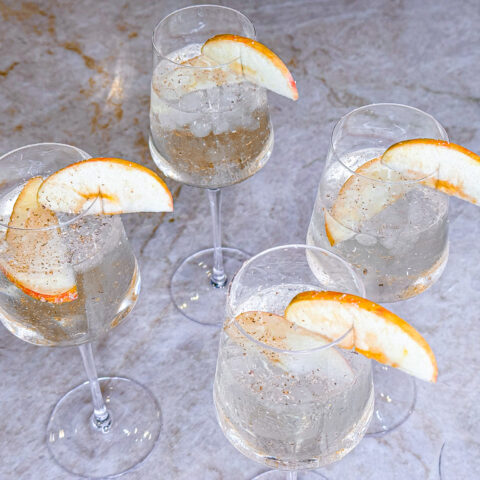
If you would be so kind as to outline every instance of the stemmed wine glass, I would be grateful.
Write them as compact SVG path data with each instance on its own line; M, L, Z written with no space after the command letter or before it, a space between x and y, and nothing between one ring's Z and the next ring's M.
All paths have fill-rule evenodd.
M230 33L255 39L254 25L242 14L230 8L212 5L199 5L176 10L159 22L153 32L153 71L151 87L150 128L149 146L152 158L165 175L184 184L207 189L213 223L213 247L193 254L186 258L174 273L171 282L171 295L174 303L183 315L199 323L221 325L221 313L225 300L225 287L231 277L248 257L247 253L235 248L221 247L221 188L243 181L261 169L270 157L273 146L273 131L270 119L265 89L246 81L231 78L229 67L237 58L224 65L213 65L201 55L201 47L206 40L218 34Z
M135 304L140 290L140 272L119 216L89 215L88 209L79 215L57 214L58 223L47 225L29 227L21 228L13 227L10 221L12 217L30 214L18 210L19 194L25 194L25 186L35 178L44 178L68 165L90 158L87 153L73 146L56 143L41 143L23 147L3 155L0 159L0 319L9 331L26 342L44 346L78 346L86 372L88 380L63 396L53 410L47 426L47 443L52 456L59 465L73 474L90 478L106 478L119 475L135 467L147 457L157 441L161 427L161 412L157 402L148 389L133 380L119 377L97 377L91 343L122 322ZM52 266L50 286L61 285L68 270L74 276L77 296L67 300L62 296L47 296L35 290L36 281L45 281L45 262ZM29 274L30 286L26 287L24 272ZM99 199L93 199L90 207Z
M381 164L380 157L389 146L403 140L422 138L448 140L447 134L439 122L429 114L410 106L385 103L364 106L354 110L342 117L333 130L329 149L307 235L307 244L322 247L337 253L353 265L365 284L367 298L380 303L396 302L416 296L431 286L442 274L448 258L448 196L424 185L425 181L436 176L436 171L430 172L426 177L407 172L401 174ZM375 413L369 428L369 435L380 435L392 430L404 422L413 411L416 400L416 386L412 376L376 362L373 367L376 399ZM391 204L384 199L396 199Z
M221 335L213 393L218 421L227 439L244 455L268 466L289 472L271 471L258 476L258 480L282 479L301 480L325 478L316 473L303 471L317 468L339 460L356 446L365 433L373 411L374 397L370 359L353 351L339 348L339 343L354 332L350 328L331 343L311 344L309 335L296 343L292 340L287 348L262 341L266 338L288 338L298 332L287 326L283 333L274 331L270 336L267 330L259 337L247 332L239 321L239 315L246 312L261 311L281 316L291 299L300 292L312 290L333 290L364 296L364 288L360 279L351 267L337 255L319 248L305 245L287 245L266 250L245 262L230 284L227 299L226 318Z

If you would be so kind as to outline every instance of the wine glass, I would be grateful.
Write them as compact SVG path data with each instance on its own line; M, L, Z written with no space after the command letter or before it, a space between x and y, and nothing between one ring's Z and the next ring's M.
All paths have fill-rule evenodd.
M403 140L418 138L448 139L447 133L437 120L423 111L404 105L386 103L361 106L342 117L333 130L329 149L307 235L307 244L322 247L337 253L353 265L365 284L367 298L380 303L396 302L416 296L431 286L442 274L448 260L448 196L424 185L424 181L436 175L436 170L421 178L409 172L400 174L380 164L378 168L369 168L389 146ZM372 435L381 435L401 425L413 412L416 400L416 385L412 377L387 366L375 363L373 368L376 400L375 412L368 432ZM341 204L350 206L347 214ZM397 199L391 203L383 199Z
M22 211L21 203L31 182L43 178L68 165L90 158L87 153L73 146L56 143L39 143L14 150L0 157L0 320L9 331L24 341L41 346L78 346L86 372L88 380L64 395L53 409L47 428L47 445L55 461L66 470L76 475L91 478L106 478L127 472L144 460L156 444L161 427L161 412L157 402L148 389L133 380L119 377L97 377L91 342L106 334L124 320L135 304L140 290L140 272L119 216L89 215L88 209L79 215L47 213L50 224L35 224L30 216L24 228L12 226L12 219L31 214L39 218L36 213ZM60 287L72 278L75 286L65 294L60 292ZM43 208L39 216L49 211Z
M221 247L221 188L246 180L264 166L269 158L273 147L273 130L270 120L265 89L232 74L228 67L237 59L223 65L214 65L201 55L201 47L206 40L218 34L230 33L255 39L254 25L242 14L230 8L212 5L199 5L176 10L159 22L153 32L153 71L151 87L150 128L149 148L154 162L166 176L185 184L207 189L213 223L213 247L193 254L184 259L171 278L171 294L174 304L184 316L199 323L221 325L227 282L249 256L237 248Z
M245 456L271 467L289 472L270 471L255 478L261 479L308 479L323 478L316 473L303 470L315 469L339 460L356 446L365 433L373 411L374 397L370 360L354 351L339 348L339 343L354 332L350 328L334 341L320 346L302 342L298 344L300 348L282 348L265 343L259 338L247 332L238 321L238 315L245 312L260 311L281 315L293 297L300 292L312 290L334 290L364 296L364 288L358 276L348 264L335 254L319 248L305 245L288 245L268 249L245 262L230 284L227 299L226 318L221 335L213 393L218 421L227 439Z

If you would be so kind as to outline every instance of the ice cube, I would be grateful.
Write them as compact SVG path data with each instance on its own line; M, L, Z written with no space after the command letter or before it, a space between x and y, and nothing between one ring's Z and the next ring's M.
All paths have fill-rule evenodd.
M205 137L211 133L212 129L212 124L210 119L208 115L202 115L200 118L194 121L190 125L190 129L193 135L197 137Z
M227 133L235 131L239 124L239 119L235 111L223 111L212 114L213 133L220 134Z
M204 111L219 112L226 109L223 105L222 87L215 87L204 90L205 94L205 104L203 110Z
M224 133L229 132L233 130L233 128L230 121L229 120L228 116L222 113L222 114L217 115L215 116L215 120L213 123L213 133L217 135Z
M356 238L357 242L364 246L372 246L376 244L377 240L375 236L362 233L355 235L355 240Z
M386 235L388 236L383 236L379 237L379 241L382 246L387 249L390 250L395 247L398 241L398 235Z
M407 224L401 229L394 233L387 236L380 237L380 243L391 252L392 255L402 255L414 247L419 237L418 231Z
M178 109L184 112L192 112L190 113L200 112L204 111L207 103L207 98L205 90L197 90L182 96L179 100L177 106Z
M243 84L226 84L219 89L222 100L223 110L231 110L242 98Z
M176 128L180 129L186 126L190 126L195 121L202 117L202 113L194 113L184 112L180 110L175 109L171 109L170 114L162 117L162 122L167 121L173 124Z

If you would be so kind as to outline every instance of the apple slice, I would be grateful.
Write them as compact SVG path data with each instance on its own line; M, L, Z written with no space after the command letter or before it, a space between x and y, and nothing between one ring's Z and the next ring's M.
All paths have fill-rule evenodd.
M229 64L230 69L242 75L248 80L267 89L294 100L298 100L298 93L295 81L288 69L281 59L264 45L252 39L232 34L224 34L213 37L205 42L202 48L202 54L212 59L219 64Z
M455 196L475 204L480 204L480 157L476 154L459 145L440 140L428 139L412 139L392 145L382 156L382 162L389 167L397 171L412 173L418 176L427 176L434 172L439 172L427 179L423 183L427 185L450 195Z
M325 337L307 330L288 321L284 317L271 313L260 311L249 311L240 314L235 318L235 322L249 335L259 342L281 350L295 351L312 349L329 343ZM241 338L242 334L235 328L237 338ZM234 330L233 329L228 331L231 334Z
M20 193L14 205L6 235L6 249L1 258L0 267L8 279L26 294L41 301L53 303L63 303L75 300L78 296L73 267L67 262L67 251L58 228L58 221L54 213L38 203L37 198L38 190L44 179L40 177L34 177L27 182Z
M233 71L227 68L214 68L219 66L215 61L203 55L199 55L184 62L185 68L180 66L162 75L154 75L152 81L152 88L159 97L168 100L174 101L189 93L200 90L206 90L228 84L233 84L245 81L242 77Z
M88 209L88 214L116 214L136 212L169 212L173 210L173 202L171 194L163 180L155 173L142 165L115 158L94 158L67 166L46 178L38 191L38 201L47 208L54 211L76 214Z
M328 344L329 340L323 336L294 324L290 322L281 316L261 311L250 311L239 314L234 321L226 325L225 332L244 348L248 346L255 347L235 325L238 325L249 335L260 343L276 349L287 351L287 353L262 348L261 353L271 362L290 373L306 373L315 371L336 379L337 383L352 381L353 373L349 364L339 351L332 349L324 349L314 350ZM295 352L313 350L314 351L295 355Z
M330 212L325 209L325 227L327 238L332 246L353 237L358 231L362 224L402 197L407 191L407 185L382 182L397 182L407 179L402 174L382 165L380 156L366 162L355 171L355 175L351 175L341 188Z
M458 145L444 141L431 139L412 139L395 144L388 148L381 157L368 161L356 170L356 175L350 176L340 190L337 198L330 211L325 210L325 226L327 238L332 246L354 236L364 222L370 219L403 196L413 186L408 184L408 180L417 179L424 185L475 204L480 204L480 156ZM406 184L398 183L387 184L389 182L400 182L407 179ZM387 182L375 184L375 180Z
M309 291L300 293L292 299L285 312L286 319L293 323L325 337L332 341L339 337L348 327L353 326L354 333L353 337L349 337L340 344L343 348L354 348L358 352L381 363L392 366L424 380L436 382L438 371L434 355L430 347L423 337L410 325L399 317L381 306L363 298L348 294L328 291Z

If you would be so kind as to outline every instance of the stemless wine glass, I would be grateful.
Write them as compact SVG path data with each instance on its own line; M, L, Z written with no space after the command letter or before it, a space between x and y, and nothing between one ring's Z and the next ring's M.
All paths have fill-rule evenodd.
M171 296L179 311L189 319L205 324L222 324L221 316L226 294L224 287L248 256L245 252L232 248L221 248L221 188L245 180L262 168L270 157L273 146L273 131L270 119L265 89L246 81L242 75L231 71L229 67L237 58L224 65L215 65L201 54L201 47L206 40L218 34L230 33L255 39L255 31L251 22L241 13L229 8L211 5L202 5L184 8L170 14L155 27L153 35L153 71L151 87L150 128L149 146L152 158L165 175L184 184L207 189L213 221L213 239L214 247L194 253L184 260L173 275L171 282Z
M353 265L365 284L367 298L377 302L394 302L416 296L432 285L442 274L448 258L448 196L426 186L424 182L436 176L436 170L421 178L411 172L398 173L380 164L381 170L367 168L391 145L403 140L418 138L448 139L446 132L437 120L427 113L409 106L385 103L363 106L343 116L333 130L330 147L320 183L307 235L307 244L322 247L337 253ZM406 420L414 409L416 398L416 388L414 379L400 371L375 363L374 374L376 401L375 414L369 428L369 434L383 434L397 427ZM341 201L349 206L348 215L341 207ZM383 205L384 197L398 200Z
M214 400L218 421L227 439L245 456L276 469L291 471L287 475L272 470L256 478L265 480L287 478L296 479L298 471L314 469L339 460L357 445L365 433L373 411L374 399L370 360L354 351L339 348L339 343L353 332L351 328L333 342L305 350L279 349L260 341L245 331L235 319L241 312L262 311L282 315L290 300L298 293L310 290L332 290L364 296L362 282L351 267L337 255L319 248L303 245L287 245L266 250L245 262L230 284L227 299L227 315L221 335L214 386ZM297 477L303 480L319 478L319 474L304 472Z
M9 220L22 214L16 210L16 201L27 182L35 177L45 177L70 164L90 158L86 152L72 146L55 143L41 143L20 148L3 155L0 160L0 319L6 328L19 338L32 344L48 346L79 346L88 380L63 396L53 410L47 428L47 444L56 462L69 472L90 478L102 478L119 475L138 465L152 450L158 438L161 426L161 413L156 400L147 389L135 381L119 377L98 378L92 352L91 342L108 332L122 321L134 306L140 290L140 273L119 216L88 215L88 210L78 215L57 214L58 223L40 228L21 228L9 227ZM65 276L74 278L75 291L68 300L61 296L45 296L42 291L35 291L36 284L61 285ZM46 264L51 265L53 270L46 272Z

